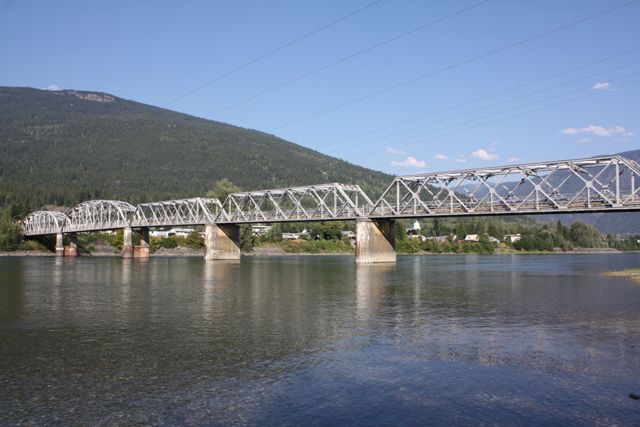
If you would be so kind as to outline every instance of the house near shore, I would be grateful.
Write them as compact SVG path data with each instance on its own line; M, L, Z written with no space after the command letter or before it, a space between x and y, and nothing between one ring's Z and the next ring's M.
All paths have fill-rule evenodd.
M343 239L347 239L351 241L355 241L356 240L356 236L355 232L349 230L345 230L341 232L341 238Z
M262 224L252 224L251 229L252 227L252 236L255 236L254 237L267 235L271 230L273 226Z
M296 233L292 232L283 232L282 235L282 239L285 240L294 240L305 239L309 237L309 231L305 229L302 230L304 231Z
M192 228L180 228L176 227L169 230L151 230L149 233L151 237L163 238L174 237L172 236L181 237L186 237L190 234L196 230Z
M514 243L520 240L521 240L521 234L508 234L504 236L503 241L509 243Z
M411 228L406 229L406 234L409 239L418 239L423 242L427 240L427 238L421 234L421 227L419 221L416 220Z

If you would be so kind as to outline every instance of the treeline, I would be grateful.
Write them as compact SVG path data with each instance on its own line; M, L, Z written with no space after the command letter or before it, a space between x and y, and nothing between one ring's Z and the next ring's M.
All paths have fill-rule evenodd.
M609 233L606 237L592 225L577 221L568 226L564 225L559 221L555 224L539 223L525 217L518 218L451 220L434 219L420 222L422 234L427 240L406 235L405 231L409 223L401 220L396 227L397 252L406 253L428 252L437 253L495 253L498 249L520 251L568 251L587 248L610 248L623 251L640 251L640 236L628 236L620 237ZM478 234L478 241L464 241L465 237L470 234ZM515 241L505 240L506 235L519 235ZM435 240L439 236L442 240Z

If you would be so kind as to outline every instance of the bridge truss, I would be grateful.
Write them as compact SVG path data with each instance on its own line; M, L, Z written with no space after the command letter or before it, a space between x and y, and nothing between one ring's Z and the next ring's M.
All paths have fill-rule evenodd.
M376 202L368 216L375 217L409 217L508 214L522 214L624 210L640 209L640 196L637 191L640 180L640 166L634 161L617 156L596 158L454 171L397 177Z
M367 211L371 209L372 202L358 185L328 184L281 189L257 191L231 194L225 199L224 206L226 218L220 216L217 222L237 223L266 222L317 221L345 219L352 219L365 216Z
M62 233L63 228L65 225L68 218L66 214L56 211L36 211L27 215L22 222L22 231L24 235L41 235Z
M183 199L139 204L136 209L131 224L134 227L150 227L184 225L196 225L210 223L214 223L219 216L226 219L226 214L222 208L222 204L218 199L212 198L192 198L188 199Z
M126 202L113 200L93 200L78 204L69 212L67 220L64 226L64 232L77 232L107 230L128 227L136 208L132 205Z
M96 200L84 202L76 206L67 214L51 211L37 211L27 215L21 223L23 232L26 236L71 232L84 232L116 229L130 227L151 227L221 223L231 224L306 221L352 220L362 218L405 218L437 216L461 216L640 210L640 165L634 161L618 156L594 158L463 170L396 177L375 203L356 185L347 185L338 183L236 193L229 195L224 202L211 198L195 198L146 203L135 206L123 201L107 200Z

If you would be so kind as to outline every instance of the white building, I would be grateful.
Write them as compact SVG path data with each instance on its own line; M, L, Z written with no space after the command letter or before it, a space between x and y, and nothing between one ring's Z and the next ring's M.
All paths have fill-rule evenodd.
M346 238L350 240L354 240L356 239L356 235L353 231L347 230L345 230L341 232L341 236L343 239Z
M148 234L152 237L161 238L165 238L169 237L169 230L151 230Z
M272 226L261 224L253 224L252 227L252 236L263 236L267 234L274 227Z
M176 227L169 230L151 230L149 233L151 237L163 238L167 238L172 236L183 237L187 237L191 233L196 230L192 228L180 228Z
M308 238L309 234L308 230L304 229L303 230L303 231L298 233L286 232L288 233L283 232L281 237L285 240L296 240L304 238Z
M503 241L506 242L510 243L514 243L520 240L521 240L521 234L508 234L504 236Z
M464 241L478 242L480 240L478 234L469 234L465 236Z

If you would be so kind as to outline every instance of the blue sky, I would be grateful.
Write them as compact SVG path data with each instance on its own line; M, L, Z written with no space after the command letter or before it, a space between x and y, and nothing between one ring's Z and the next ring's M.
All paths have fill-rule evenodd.
M370 4L374 0L153 2L0 0L0 85L104 91L125 98L271 133L296 143L371 168L399 174L598 155L640 148L640 109L640 0L612 12L545 35L541 34L630 2L626 0L507 1L449 1L383 0L272 55L176 101L170 101L317 28ZM351 58L344 58L458 11L456 15ZM335 62L340 63L244 102L238 102Z

